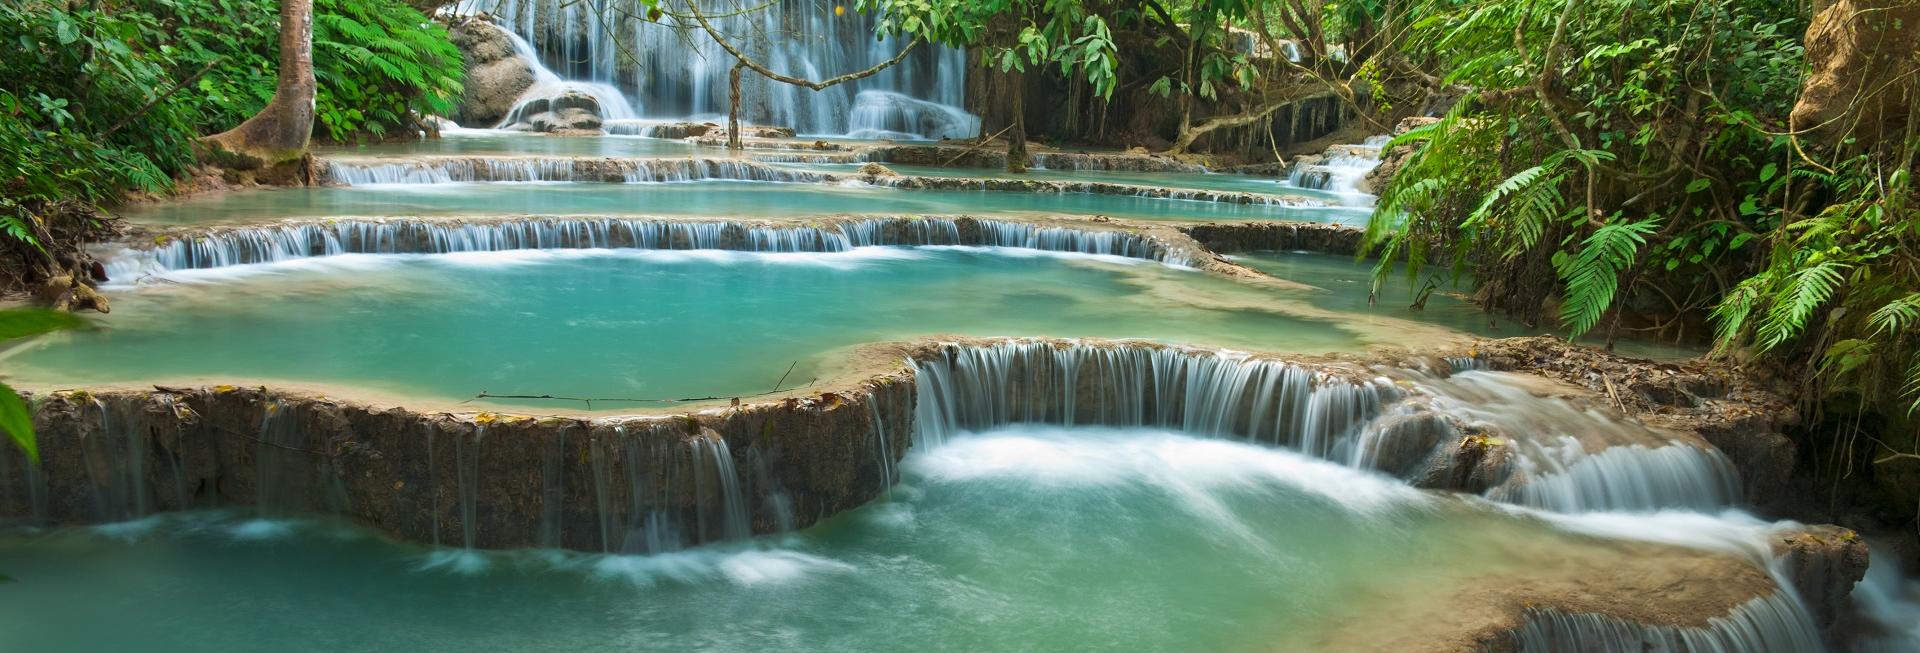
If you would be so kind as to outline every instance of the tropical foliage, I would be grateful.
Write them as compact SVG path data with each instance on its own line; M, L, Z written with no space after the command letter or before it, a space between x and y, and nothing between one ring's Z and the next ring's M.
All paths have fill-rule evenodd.
M0 3L0 80L0 171L0 238L9 245L40 249L39 206L59 200L110 201L130 191L162 192L193 159L195 137L230 128L264 105L273 93L277 29L275 0L133 0L119 4L30 1ZM441 28L398 0L320 0L316 5L315 65L319 84L319 135L337 140L387 137L414 129L414 115L444 113L460 92L461 59Z

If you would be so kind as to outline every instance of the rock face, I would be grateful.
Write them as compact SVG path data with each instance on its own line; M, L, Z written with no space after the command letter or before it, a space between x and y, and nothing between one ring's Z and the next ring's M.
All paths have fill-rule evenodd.
M1824 630L1832 626L1850 607L1849 597L1856 583L1863 578L1869 563L1869 550L1865 540L1849 529L1828 525L1818 525L1780 534L1773 543L1774 553L1781 558L1783 572L1807 606L1818 627Z
M1850 133L1863 140L1875 140L1903 130L1920 90L1920 4L1907 0L1836 0L1817 13L1809 26L1805 42L1807 60L1811 68L1791 117L1795 130L1813 130L1818 138L1834 141Z
M1392 178L1406 163L1415 150L1415 146L1409 144L1394 147L1382 152L1380 163L1363 177L1359 185L1362 191L1377 195L1386 189ZM1394 135L1398 136L1416 128L1440 122L1440 118L1414 116L1403 119L1395 126Z
M1292 251L1301 250L1329 254L1351 255L1357 252L1365 232L1355 227L1323 223L1259 221L1242 223L1197 225L1179 228L1213 252L1224 254L1257 251Z
M483 19L470 18L458 21L449 27L449 38L461 51L466 67L466 76L462 98L453 117L457 122L472 126L490 127L498 123L514 105L517 99L534 84L533 64L517 54L508 33L503 29Z
M482 548L557 547L588 551L649 552L796 528L864 503L881 491L895 459L904 453L910 433L913 387L905 374L877 377L845 394L828 393L763 404L673 416L584 419L432 414L227 386L91 394L78 392L45 397L35 417L43 448L41 465L32 469L11 446L0 452L0 516L56 523L120 521L162 511L219 506L253 506L263 517L307 513L335 514L409 540Z

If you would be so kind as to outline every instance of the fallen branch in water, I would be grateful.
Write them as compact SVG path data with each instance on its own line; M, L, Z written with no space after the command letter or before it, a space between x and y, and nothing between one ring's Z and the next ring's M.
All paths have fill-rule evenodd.
M819 379L810 379L806 384L782 391L780 387L798 364L796 359L789 367L771 391L745 395L668 398L631 398L609 397L598 398L562 396L547 394L494 394L484 391L463 402L463 405L482 399L527 399L583 402L590 411L594 402L625 403L658 403L665 404L726 399L741 400L769 396L812 387Z

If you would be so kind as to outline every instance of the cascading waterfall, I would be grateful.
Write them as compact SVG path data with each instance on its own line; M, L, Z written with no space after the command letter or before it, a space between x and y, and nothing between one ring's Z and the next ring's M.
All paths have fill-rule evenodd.
M624 94L612 85L598 82L566 80L546 67L541 58L526 39L510 30L505 30L516 54L529 63L534 81L509 110L497 127L504 127L527 121L532 115L546 111L556 99L569 94L583 95L592 98L596 106L594 113L604 120L634 120L639 116Z
M1801 653L1826 650L1825 644L1793 597L1785 592L1778 592L1746 602L1724 616L1712 618L1706 627L1685 627L1644 624L1603 615L1534 611L1512 637L1513 649L1521 652L1628 651L1687 653Z
M107 259L108 278L123 282L176 270L206 269L348 254L430 254L537 249L623 248L665 250L726 250L768 252L837 252L868 246L968 245L1023 248L1138 258L1185 266L1191 261L1147 236L1119 230L1084 230L999 220L922 218L868 219L821 226L771 225L725 221L681 221L621 218L543 218L465 223L410 220L346 220L226 229L172 239L148 249L125 250Z
M557 69L559 75L622 88L650 118L715 117L729 112L729 73L735 60L689 19L644 20L648 11L637 3L583 3L560 0L468 0L462 11L486 10L499 18L500 24L530 42L538 60ZM742 78L743 120L757 124L788 126L807 134L840 134L879 126L860 123L858 99L868 92L888 94L939 108L935 110L913 105L919 114L901 125L928 131L893 130L928 138L975 135L962 132L966 122L946 119L964 102L965 53L951 48L920 46L900 64L863 79L815 92L748 74ZM864 69L892 58L905 43L898 38L873 39L874 17L818 0L739 0L701 3L717 31L730 35L749 56L778 72L817 80ZM870 111L872 120L905 119L903 114ZM687 7L666 3L661 6L674 14L687 14Z
M1486 428L1517 454L1512 461L1519 479L1491 489L1489 498L1559 512L1610 511L1649 511L1666 509L1717 510L1732 504L1741 495L1736 471L1723 454L1703 444L1678 441L1675 434L1655 430L1610 413L1602 413L1562 399L1536 396L1520 377L1501 372L1466 371L1441 379L1424 379L1416 385L1433 396L1436 410L1468 424Z
M1296 165L1291 167L1287 184L1294 187L1329 191L1358 196L1371 196L1359 187L1359 181L1380 164L1383 147L1392 139L1387 136L1371 136L1361 145L1337 145L1328 149L1317 162Z
M1384 381L1353 382L1283 362L1253 359L1238 355L1146 346L1115 347L1045 341L1015 341L983 346L945 346L934 360L912 360L916 373L915 446L935 447L956 433L1018 423L1152 427L1176 429L1195 434L1240 438L1284 446L1327 459L1346 458L1358 443L1358 430L1394 391Z
M352 185L457 183L462 182L585 182L660 183L714 180L800 183L825 183L835 180L831 174L774 166L751 160L723 158L662 158L616 159L569 157L437 157L427 159L398 161L338 159L326 160L319 174L324 182Z

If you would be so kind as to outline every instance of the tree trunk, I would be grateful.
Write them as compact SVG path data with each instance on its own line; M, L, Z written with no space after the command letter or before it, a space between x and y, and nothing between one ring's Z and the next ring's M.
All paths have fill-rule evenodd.
M232 130L207 137L204 141L240 159L238 167L272 166L302 159L307 151L315 119L316 84L312 55L312 0L281 0L278 81L273 99L262 110Z
M743 148L741 137L739 117L741 100L741 74L744 64L736 63L730 70L729 80L730 86L727 150L739 150Z
M1024 112L1025 73L1014 73L1009 96L1011 123L1008 138L1008 148L1006 160L1007 171L1013 173L1023 173L1027 171L1028 158Z

